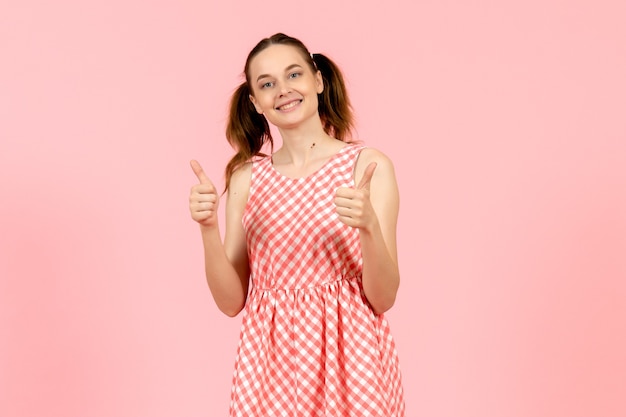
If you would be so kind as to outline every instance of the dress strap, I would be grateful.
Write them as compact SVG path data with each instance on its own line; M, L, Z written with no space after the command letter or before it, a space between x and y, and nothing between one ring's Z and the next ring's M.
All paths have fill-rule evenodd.
M251 179L248 200L255 194L260 182L262 182L262 178L266 177L270 168L271 162L271 156L264 156L251 160L252 167L251 168Z
M349 157L351 161L351 164L349 165L352 178L355 183L355 178L356 166L360 156L362 150L366 148L366 146L362 144L354 144L356 145L351 145L349 151Z

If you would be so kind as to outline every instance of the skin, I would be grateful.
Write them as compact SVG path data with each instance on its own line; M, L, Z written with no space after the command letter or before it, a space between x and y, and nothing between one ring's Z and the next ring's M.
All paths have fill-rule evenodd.
M315 172L346 144L329 136L324 132L317 108L317 95L325 88L320 73L311 71L298 50L287 45L273 45L256 55L250 63L251 100L257 110L279 129L284 145L272 156L274 168L283 175L293 178L305 177ZM371 148L362 150L355 167L355 187L337 189L335 197L336 212L340 221L359 230L363 261L363 287L366 298L377 315L393 307L399 284L399 272L397 260L396 232L399 203L399 197L393 164L383 153ZM193 159L190 166L200 182L191 188L189 203L191 217L199 224L204 247L206 279L218 308L228 316L235 316L243 309L248 289L250 271L242 219L250 188L251 164L246 164L233 173L226 201L226 228L222 244L217 217L219 198L217 190L198 162Z

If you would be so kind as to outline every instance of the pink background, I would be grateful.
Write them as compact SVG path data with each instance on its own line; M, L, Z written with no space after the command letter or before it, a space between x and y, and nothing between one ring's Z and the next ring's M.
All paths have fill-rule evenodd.
M216 183L223 184L222 171L231 151L223 136L227 101L239 78L247 52L262 37L282 31L302 39L313 52L326 52L345 70L358 118L358 136L395 160L402 198L399 237L402 282L397 304L388 315L400 353L409 416L450 417L520 416L626 416L626 34L624 1L448 1L314 2L160 0L17 1L0 4L0 417L226 416L240 318L230 319L218 313L204 280L200 235L187 210L188 191L196 181L187 161L196 157Z

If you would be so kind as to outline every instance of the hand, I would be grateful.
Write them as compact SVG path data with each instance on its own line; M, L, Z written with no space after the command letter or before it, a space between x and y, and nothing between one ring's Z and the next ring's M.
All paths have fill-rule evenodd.
M336 211L339 216L339 220L348 226L361 229L366 229L372 226L377 220L376 214L370 200L370 183L377 165L372 161L367 167L360 182L356 188L350 188L344 187L340 188L336 191L335 198Z
M219 198L215 187L203 170L201 166L196 160L192 160L190 164L193 171L200 182L199 184L192 186L189 199L189 206L192 219L199 223L201 226L212 227L217 225L217 213Z

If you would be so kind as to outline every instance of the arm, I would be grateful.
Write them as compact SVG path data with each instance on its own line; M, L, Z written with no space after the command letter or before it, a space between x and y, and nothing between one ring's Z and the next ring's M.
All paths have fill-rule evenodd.
M241 222L249 191L251 171L249 163L233 173L229 187L226 205L226 231L223 245L217 219L217 193L214 186L198 166L194 169L201 183L193 187L190 199L190 207L193 219L199 222L204 249L206 279L213 297L218 307L224 314L233 317L243 309L248 291L249 269L245 233ZM214 200L213 206L210 200Z
M359 179L358 186L354 189L338 189L338 212L343 222L359 229L363 263L363 288L366 296L375 313L380 314L390 309L394 304L400 281L396 245L396 230L399 207L399 194L392 162L383 154L373 149L364 149L361 153L355 169L355 178Z

